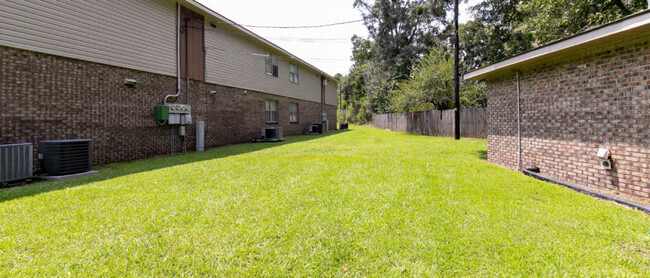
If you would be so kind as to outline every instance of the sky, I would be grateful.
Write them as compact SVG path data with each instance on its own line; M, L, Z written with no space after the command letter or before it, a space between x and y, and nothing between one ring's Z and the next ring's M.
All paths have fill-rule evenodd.
M239 24L246 25L277 26L309 26L362 19L361 11L352 7L354 0L332 0L328 1L316 0L241 0L237 1L229 0L197 0L202 4ZM353 63L350 59L352 52L351 36L356 35L365 37L369 34L362 21L354 23L322 28L300 29L277 29L245 27L318 68L333 76L337 73L347 74ZM480 0L469 0L469 3L462 3L459 8L461 12L459 18L460 23L467 21L469 17L466 9Z

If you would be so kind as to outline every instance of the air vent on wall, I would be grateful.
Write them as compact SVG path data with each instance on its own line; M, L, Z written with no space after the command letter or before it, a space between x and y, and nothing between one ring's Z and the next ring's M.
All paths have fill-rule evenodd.
M80 173L89 171L92 166L92 140L88 139L77 139L73 140L51 140L39 142L38 155L42 171L47 174L56 176Z

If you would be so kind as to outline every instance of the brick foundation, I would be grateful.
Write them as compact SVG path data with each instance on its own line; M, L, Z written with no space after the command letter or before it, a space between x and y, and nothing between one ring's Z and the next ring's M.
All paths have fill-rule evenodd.
M577 185L592 188L609 193L615 193L648 204L650 199L650 94L649 66L650 54L649 36L633 37L594 49L537 64L521 71L521 108L522 168L539 167L543 175ZM517 148L516 76L511 71L498 78L488 79L488 161L516 170L518 157ZM596 153L599 147L611 149L614 169L610 170L601 169Z
M172 77L16 49L0 47L0 102L2 106L0 128L0 143L32 142L36 149L40 140L86 138L93 140L93 164L98 165L170 154L170 127L158 126L153 117L153 106L162 104L164 96L176 92L176 78ZM193 121L205 121L205 148L249 142L260 136L262 127L269 125L265 122L265 99L278 100L278 125L283 127L285 136L303 134L311 124L321 122L320 103L300 100L247 90L197 82L191 82L190 96ZM186 128L187 151L195 150L195 123ZM289 123L289 105L292 101L299 104L299 123ZM336 106L326 105L330 131L336 129ZM130 88L123 84L125 78L137 79L136 87ZM181 152L181 136L175 135L175 152ZM176 102L186 101L183 92ZM320 95L320 88L315 88L314 92ZM209 90L218 91L211 96ZM39 168L35 156L35 167Z

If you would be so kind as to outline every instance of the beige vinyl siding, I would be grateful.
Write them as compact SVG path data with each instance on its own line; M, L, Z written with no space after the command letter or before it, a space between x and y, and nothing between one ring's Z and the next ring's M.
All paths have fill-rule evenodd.
M321 103L320 75L293 59L289 58L282 54L274 52L270 49L266 49L242 33L236 33L232 30L227 31L219 27L220 32L206 23L205 43L206 49L206 82L262 92ZM278 56L278 78L266 74L264 55L268 52ZM300 78L298 84L289 81L289 63L297 64ZM330 81L328 86L336 87L336 82ZM327 104L336 104L336 95L334 101Z
M337 105L338 103L338 94L337 96L338 88L337 83L332 81L333 80L329 80L327 87L326 85L325 96L325 103L329 105Z
M84 1L80 0L48 0L44 1L28 0L4 0L0 5L0 44L11 47L78 59L166 75L176 76L176 11L175 2L155 0L133 0L125 1L103 0Z

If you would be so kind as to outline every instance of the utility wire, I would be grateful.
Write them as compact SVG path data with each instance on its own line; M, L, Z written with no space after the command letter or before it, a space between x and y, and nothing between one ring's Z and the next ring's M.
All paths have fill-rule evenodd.
M335 59L314 57L306 58L302 57L300 58L293 56L277 55L273 55L279 58L283 58L293 60L305 60L316 61L326 63L334 63L338 62L349 61L349 59ZM218 51L238 54L242 55L246 55L261 56L265 57L270 54L264 53L256 53L237 50L220 48L221 47L209 46L205 46L206 51L214 50ZM193 29L198 29L211 32L222 33L231 35L247 37L251 37L251 35L243 33L226 31L210 28L204 28L204 26L199 27L188 25L182 27ZM286 39L291 39L300 40L303 38L293 38L283 37ZM305 42L315 42L310 39L306 39ZM322 40L330 40L326 38ZM338 39L331 39L334 40L340 40Z
M297 42L312 43L327 43L338 44L351 43L351 39L343 38L311 38L289 37L264 37L265 39L269 39L281 41ZM237 36L248 37L252 37L246 33L227 31L211 28L206 28L190 26L187 26L187 28L194 29L202 29L209 32L214 32L232 35Z
M319 28L328 27L353 23L365 21L362 19L358 19L360 20L355 20L342 22L338 22L326 24L318 25L295 26L272 26L254 25L250 25L222 22L213 22L219 24L224 24L254 28L262 28L285 29L296 29Z
M250 55L255 56L266 57L270 54L262 53L258 53L242 51L238 50L226 49L218 47L210 46L205 46L207 51L213 50L230 53L244 55ZM349 59L322 58L314 57L302 57L299 59L306 60L325 62L334 62L349 61ZM293 59L297 59L299 58L294 56L278 55L272 55L279 58Z

